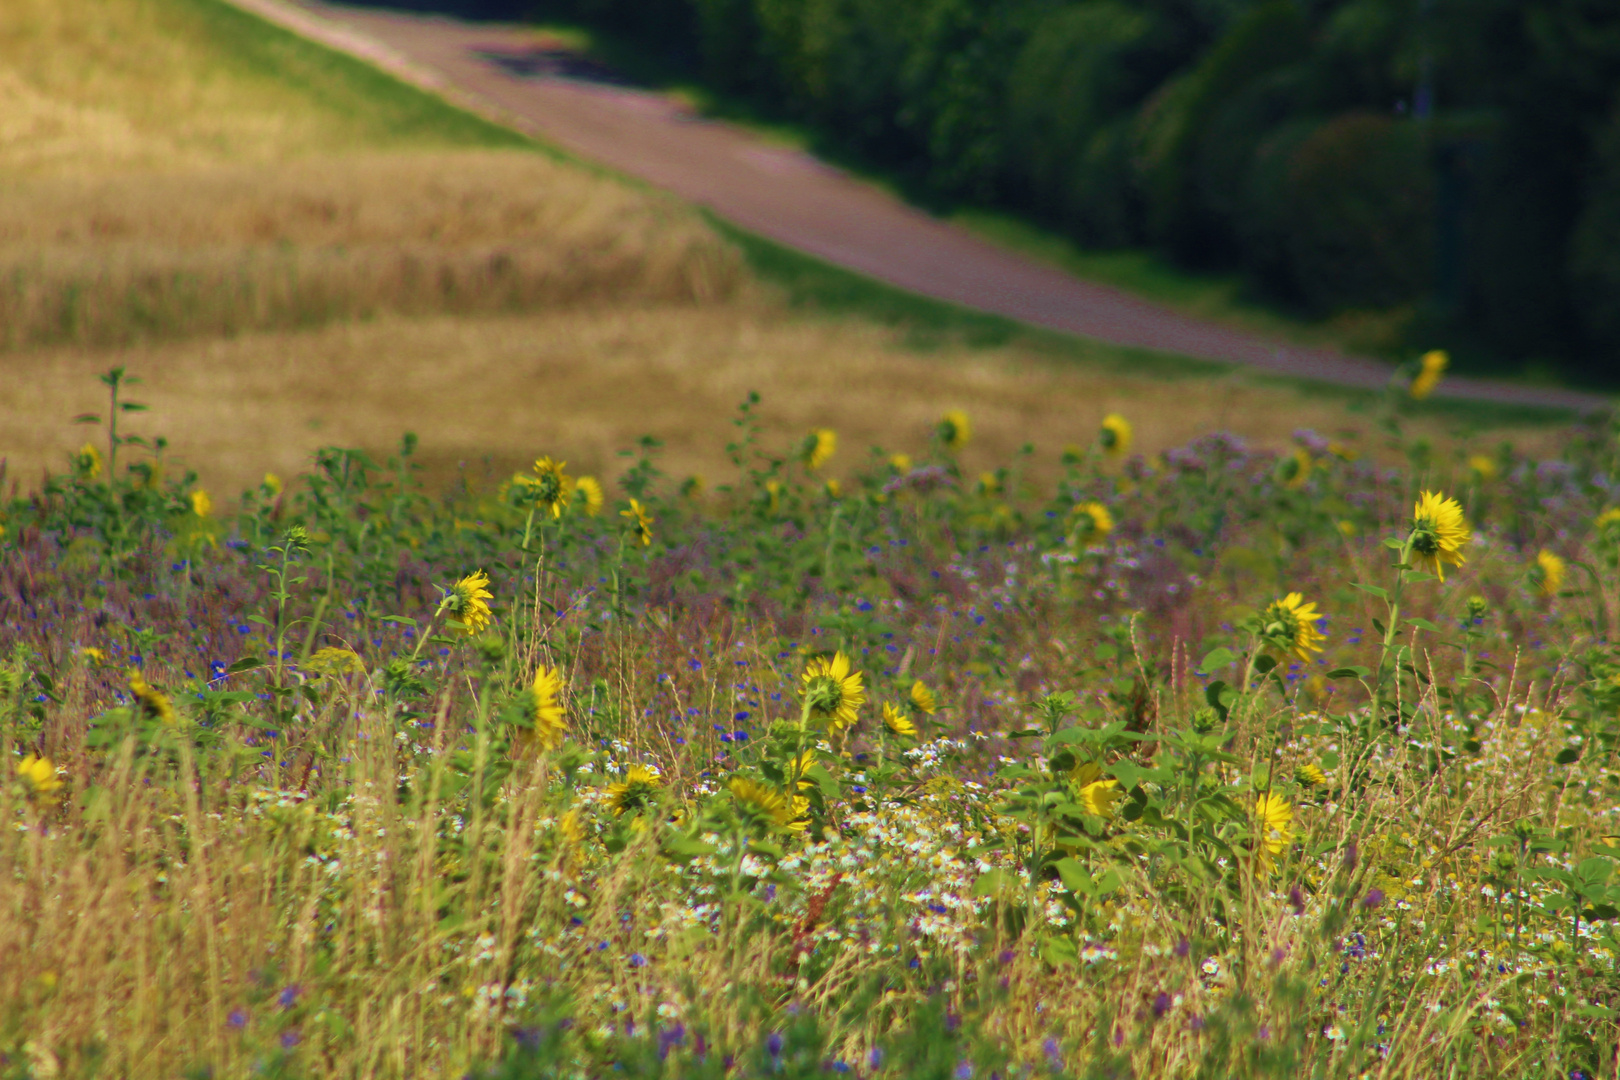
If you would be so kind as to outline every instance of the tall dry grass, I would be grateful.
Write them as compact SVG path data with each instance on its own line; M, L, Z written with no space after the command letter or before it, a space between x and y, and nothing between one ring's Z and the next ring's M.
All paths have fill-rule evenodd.
M471 151L342 157L305 161L273 169L228 169L165 175L63 179L14 184L0 201L0 347L13 350L47 344L117 345L150 338L216 334L397 314L510 311L611 301L626 305L719 299L735 293L744 276L741 258L685 205L527 152Z

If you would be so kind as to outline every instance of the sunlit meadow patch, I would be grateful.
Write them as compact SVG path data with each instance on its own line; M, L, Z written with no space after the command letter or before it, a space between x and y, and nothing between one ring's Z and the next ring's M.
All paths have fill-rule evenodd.
M974 427L965 411L858 459L830 430L767 435L745 401L727 447L736 472L717 484L662 473L654 441L633 449L614 485L570 473L562 447L536 447L534 465L490 491L424 492L409 435L388 462L334 447L295 483L272 477L231 503L171 464L118 371L89 443L40 489L4 507L0 697L5 873L0 878L0 1075L998 1076L1599 1075L1615 1055L1619 657L1608 643L1620 581L1613 432L1574 429L1555 460L1457 445L1451 459L1401 435L1401 387L1382 416L1388 445L1361 455L1306 430L1280 455L1218 433L1154 459L1130 456L1131 423L1112 414L1066 451L1056 489L1028 479L1029 454L976 477L958 466Z

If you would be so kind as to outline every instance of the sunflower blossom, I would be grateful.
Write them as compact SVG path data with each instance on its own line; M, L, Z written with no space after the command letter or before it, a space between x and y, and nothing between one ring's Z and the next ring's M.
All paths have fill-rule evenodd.
M932 717L937 711L938 707L937 699L933 691L918 679L912 685L908 693L907 708L914 713Z
M966 413L960 409L947 412L936 427L936 435L945 448L952 451L959 451L971 440L972 434L971 424Z
M1481 454L1471 456L1468 460L1468 466L1475 479L1482 483L1489 483L1497 477L1499 469L1495 460L1488 456Z
M1079 802L1085 813L1093 816L1106 818L1111 816L1116 805L1123 797L1118 780L1110 778L1095 780L1081 787L1079 793Z
M917 738L917 729L913 721L903 712L887 701L882 704L882 718L885 725L893 734L905 738Z
M47 757L29 755L16 765L16 774L23 785L27 796L30 800L47 804L54 802L57 791L62 787L63 782L57 777L55 765Z
M567 462L554 461L548 456L534 461L532 477L524 478L529 486L528 494L536 506L548 510L554 519L559 518L571 501L574 482L564 471Z
M1418 564L1428 567L1443 582L1443 562L1459 567L1465 561L1461 551L1471 542L1471 534L1460 506L1455 500L1435 492L1423 492L1415 506L1409 541Z
M493 596L488 590L489 580L486 574L480 570L461 579L447 591L441 603L441 608L459 622L464 633L470 637L480 634L488 626L491 619L491 609L488 602Z
M71 463L74 471L78 478L87 481L95 481L102 473L102 458L95 446L87 442L72 456Z
M1312 652L1321 653L1324 637L1317 628L1317 622L1321 617L1316 610L1314 602L1306 603L1300 593L1292 592L1268 605L1261 616L1261 635L1265 640L1290 653L1302 661L1310 661Z
M770 825L796 832L804 830L808 823L803 817L809 806L808 799L798 798L789 799L781 793L747 777L735 776L728 783L728 788L739 808L745 813Z
M799 449L799 459L808 471L816 471L837 452L837 437L834 430L823 428L813 430L806 435Z
M189 499L192 511L197 517L205 519L211 516L213 507L211 499L207 492L202 489L196 489L189 493Z
M595 517L599 515L604 505L604 494L600 483L596 478L587 475L578 477L574 482L575 502L581 506L588 516Z
M177 715L168 697L148 684L139 669L130 669L128 676L128 686L135 703L135 709L138 716L149 719L154 719L171 726L177 723Z
M1100 425L1099 442L1103 450L1112 457L1121 457L1128 453L1133 440L1133 427L1122 415L1115 413L1106 416Z
M1535 559L1536 564L1532 571L1532 579L1536 581L1543 595L1549 597L1556 596L1562 587L1566 574L1566 563L1560 556L1546 549L1541 549Z
M810 660L802 676L803 694L812 716L825 718L832 733L841 733L857 723L859 710L866 700L862 673L853 670L849 657L840 651L831 658L817 657Z
M560 670L542 665L538 667L529 692L527 715L532 731L530 737L540 750L554 750L561 746L568 729L559 699L563 685Z
M652 539L652 526L656 520L649 515L637 499L631 498L627 509L621 511L620 516L628 520L626 526L643 547L650 546Z
M1318 786L1326 782L1326 775L1323 769L1317 763L1309 762L1297 767L1295 774L1296 780L1302 785L1308 787Z
M662 785L659 776L648 768L633 764L625 773L623 779L608 785L606 789L609 804L616 816L641 810L656 805Z
M1443 374L1449 364L1449 354L1442 350L1433 350L1424 354L1420 360L1421 368L1410 384L1409 393L1414 400L1422 400L1428 397L1441 380Z
M1099 540L1111 533L1116 525L1110 511L1104 504L1097 502L1087 502L1076 506L1070 511L1073 522L1071 533L1077 543L1092 540Z
M1292 842L1293 809L1287 801L1272 793L1265 793L1258 798L1255 807L1255 813L1260 825L1257 853L1262 864L1269 870L1274 866L1276 857L1284 852Z

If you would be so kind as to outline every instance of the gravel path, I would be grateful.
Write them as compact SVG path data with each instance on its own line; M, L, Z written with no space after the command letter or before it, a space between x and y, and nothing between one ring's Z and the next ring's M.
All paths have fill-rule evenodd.
M665 95L570 74L531 29L296 0L230 0L238 6L363 59L475 111L684 197L755 233L904 289L1041 326L1114 343L1240 364L1271 372L1366 388L1382 387L1390 377L1388 364L1327 349L1303 347L1191 317L1008 251L931 216L804 153L770 145L741 127L699 118ZM1449 377L1436 394L1460 398L1589 409L1608 405L1596 394Z

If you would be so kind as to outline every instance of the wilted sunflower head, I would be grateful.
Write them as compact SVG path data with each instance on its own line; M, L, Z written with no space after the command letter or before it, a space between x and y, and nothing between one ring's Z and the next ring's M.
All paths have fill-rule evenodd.
M574 504L585 511L588 516L594 517L599 515L604 505L604 493L599 481L591 476L580 476L574 482Z
M626 530L643 546L650 546L652 539L652 526L656 520L650 516L636 498L631 498L627 509L621 511L620 516L626 519Z
M1292 842L1293 809L1287 801L1273 793L1265 793L1257 799L1255 810L1258 827L1258 839L1257 852L1263 865L1269 870L1274 864L1275 858L1283 852Z
M902 738L916 738L918 733L915 723L902 711L889 702L884 702L881 711L883 721L888 730Z
M633 764L625 773L622 779L609 785L606 790L610 807L616 815L639 811L657 805L662 786L659 776L648 768Z
M836 453L837 445L837 435L832 429L818 428L808 433L801 443L798 455L800 461L809 471L815 471Z
M488 590L489 580L486 574L480 570L461 579L447 590L441 603L441 609L461 624L461 630L468 637L478 636L489 625L491 618L491 609L488 602L493 596Z
M1409 538L1415 561L1420 565L1426 566L1443 581L1443 562L1459 567L1465 561L1461 551L1471 542L1471 534L1458 501L1434 492L1423 492L1415 507Z
M154 719L166 725L172 726L178 722L177 715L168 697L148 684L140 670L132 667L128 674L128 686L134 701L134 709L138 716L147 719Z
M1076 543L1082 543L1093 540L1099 540L1111 533L1116 525L1108 507L1099 502L1092 501L1076 505L1071 511L1072 525L1070 534Z
M1562 587L1566 574L1566 563L1560 556L1546 549L1542 549L1538 553L1530 576L1544 596L1551 597L1556 596Z
M965 411L957 409L947 412L938 423L935 430L936 437L947 450L957 451L963 448L970 440L972 436L971 424Z
M1271 603L1260 615L1261 638L1274 646L1293 655L1302 661L1310 661L1312 652L1321 652L1324 638L1316 626L1321 617L1316 611L1314 602L1306 603L1300 593L1291 593Z
M1122 415L1115 413L1106 416L1101 424L1099 432L1099 443L1104 451L1114 457L1121 457L1128 453L1133 439L1133 427Z
M30 755L17 764L15 771L27 798L31 801L47 805L55 801L56 794L64 783L57 777L55 765L47 757Z
M849 657L840 651L830 658L816 657L810 660L802 676L803 694L812 716L826 719L830 729L840 732L854 726L858 719L858 710L866 701L862 673L853 670Z

